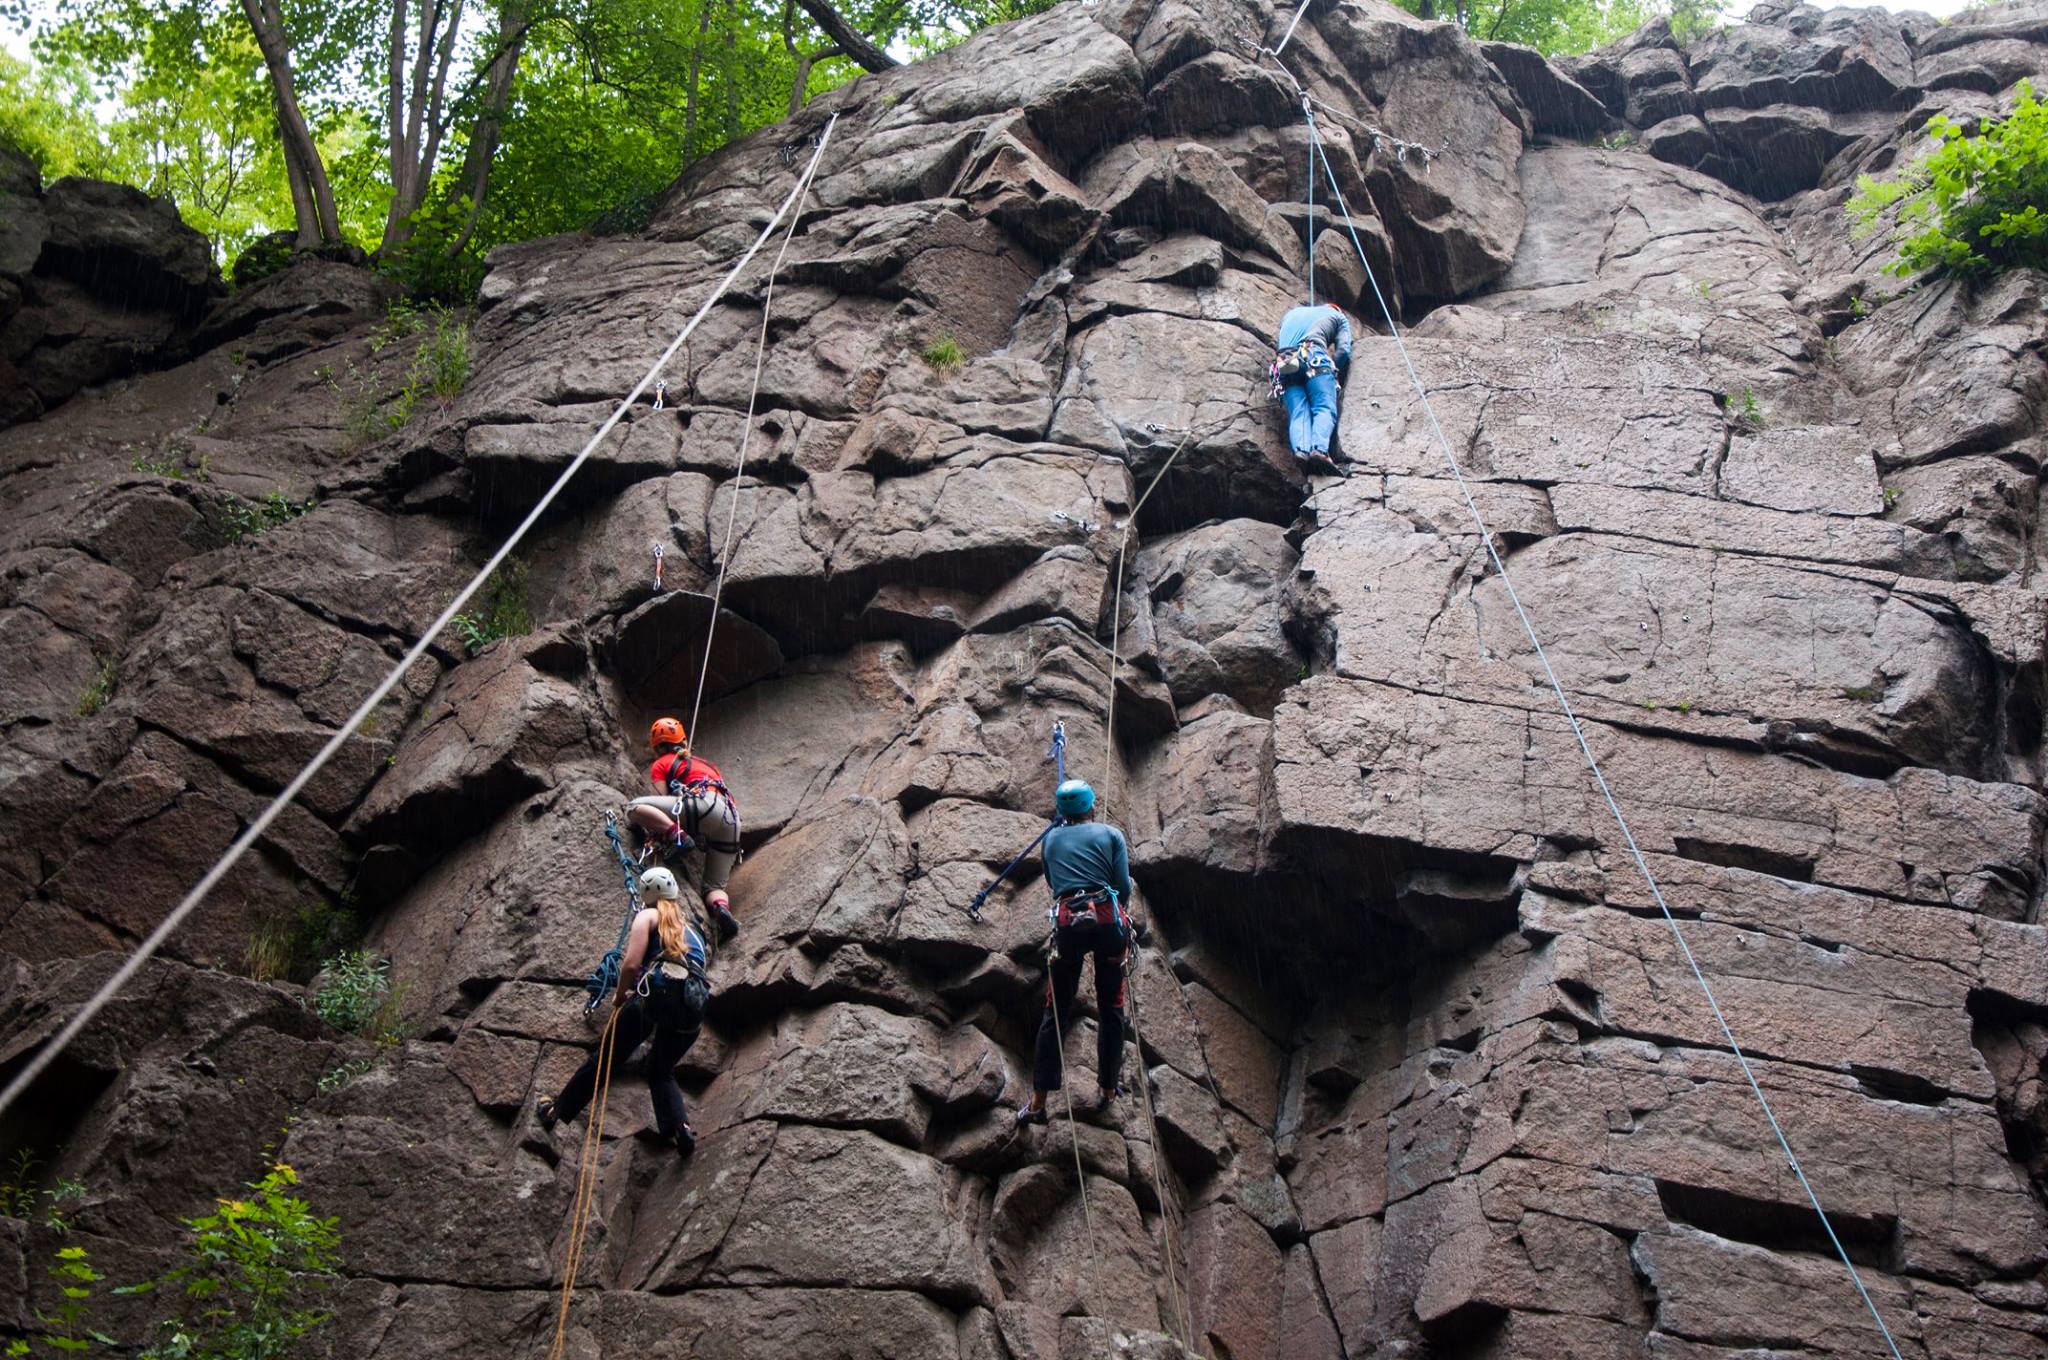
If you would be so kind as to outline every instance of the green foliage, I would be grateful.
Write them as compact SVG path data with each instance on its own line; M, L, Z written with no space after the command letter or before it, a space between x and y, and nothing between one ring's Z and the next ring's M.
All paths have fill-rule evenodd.
M317 899L302 904L282 918L265 920L254 928L244 954L248 975L258 980L310 981L324 960L354 945L361 935L361 923L349 900L337 904Z
M1397 0L1401 7L1422 18L1455 22L1477 39L1524 43L1550 55L1582 53L1634 31L1658 12L1653 0Z
M40 1339L46 1352L65 1353L88 1352L97 1346L110 1348L117 1345L112 1339L87 1327L84 1317L92 1297L92 1287L105 1278L92 1267L87 1249L76 1245L58 1248L48 1272L59 1284L59 1300L52 1312L37 1311L36 1319L41 1331ZM24 1338L11 1343L4 1354L8 1357L25 1357L33 1353L30 1341Z
M1849 300L1849 312L1852 319L1859 320L1866 318L1872 310L1871 304L1864 298L1856 295Z
M311 511L315 505L315 501L295 502L286 497L281 490L273 489L262 501L253 503L231 500L222 507L223 534L229 543L238 543L265 533Z
M527 597L528 564L515 558L508 558L492 575L481 590L482 605L477 613L458 613L451 622L468 654L473 656L486 645L505 637L523 635L532 631L533 623Z
M357 1078L367 1073L376 1064L376 1058L369 1057L354 1060L340 1065L323 1074L316 1084L317 1094L328 1095L343 1089Z
M178 1282L194 1315L163 1322L159 1341L142 1360L280 1360L329 1319L328 1314L311 1306L311 1293L335 1274L340 1238L336 1219L316 1217L306 1202L291 1192L298 1179L291 1167L279 1162L256 1184L249 1199L220 1200L215 1214L185 1220L193 1235L189 1262L165 1280L127 1292L139 1292Z
M1726 0L1671 0L1668 16L1673 37L1683 47L1687 48L1719 27Z
M1873 685L1843 687L1842 696L1846 699L1859 702L1873 702L1880 698L1883 691L1879 686Z
M959 367L964 362L964 355L956 339L950 334L942 334L927 344L920 353L926 363L941 373L949 372Z
M1893 179L1860 176L1847 208L1859 237L1877 229L1891 213L1899 255L1885 270L1900 278L1931 270L1976 277L2009 268L2048 268L2048 164L2048 110L2036 99L2029 81L2018 83L2019 100L2008 117L1986 123L1976 135L1966 135L1963 125L1937 113L1926 126L1938 148Z
M1591 143L1594 147L1607 151L1619 151L1627 149L1634 144L1634 134L1628 130L1624 129L1609 134L1597 137Z
M311 1005L315 1013L334 1027L352 1033L370 1035L384 1013L390 994L389 964L364 950L349 950L329 958L323 964L324 977Z
M1746 385L1739 394L1729 393L1722 397L1722 405L1737 428L1745 432L1754 432L1763 428L1765 423L1765 415L1752 387Z
M92 717L102 710L113 696L118 676L117 665L113 660L99 662L93 678L81 693L75 709L77 716Z
M414 296L453 302L473 297L486 251L499 243L570 231L637 229L687 165L788 114L801 54L820 53L829 43L803 10L767 0L503 0L498 6L472 6L447 86L447 134L424 203L409 221L410 239L380 256L379 265ZM0 57L0 138L23 146L49 176L85 172L169 194L225 262L294 220L269 79L238 0L0 0L19 24L36 19L35 63ZM385 100L391 6L385 0L282 4L296 89L332 187L345 239L378 247L392 190ZM840 12L883 47L916 57L947 46L982 26L1049 8L1046 0L846 0ZM498 53L498 19L512 14L529 19L480 210L465 159L485 106L486 68ZM812 62L800 96L808 101L860 74L850 59L830 57ZM275 270L281 252L272 242L234 271L238 287ZM1611 0L1509 0L1564 10L1598 9Z
M229 281L235 289L246 288L286 269L293 256L293 235L288 231L275 231L255 238L235 256L228 272Z

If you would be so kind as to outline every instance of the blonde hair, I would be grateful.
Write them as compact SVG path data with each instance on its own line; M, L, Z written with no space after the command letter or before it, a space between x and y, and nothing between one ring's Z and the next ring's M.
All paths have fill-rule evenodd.
M680 962L688 961L689 955L686 922L679 902L671 898L662 898L656 904L657 919L656 926L662 951L669 959Z

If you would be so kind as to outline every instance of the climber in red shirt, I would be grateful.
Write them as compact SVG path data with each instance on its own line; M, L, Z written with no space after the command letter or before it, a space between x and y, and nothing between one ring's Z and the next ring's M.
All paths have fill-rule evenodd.
M699 844L704 850L703 894L721 944L740 931L726 887L740 852L740 821L734 801L716 766L691 754L686 730L677 719L664 717L652 723L649 743L657 755L648 772L657 795L635 798L628 806L628 821L670 857Z

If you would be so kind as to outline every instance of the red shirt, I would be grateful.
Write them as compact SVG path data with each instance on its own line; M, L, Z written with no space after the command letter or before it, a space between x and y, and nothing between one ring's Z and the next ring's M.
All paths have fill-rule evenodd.
M723 784L722 776L715 766L693 756L685 758L680 752L671 752L658 757L650 767L649 775L656 792L672 795L680 795L686 786L707 780Z

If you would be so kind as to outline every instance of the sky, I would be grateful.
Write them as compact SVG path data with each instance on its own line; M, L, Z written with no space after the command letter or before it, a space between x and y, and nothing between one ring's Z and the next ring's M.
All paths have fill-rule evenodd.
M1871 4L1894 11L1915 10L1939 17L1950 17L1965 8L1967 0L1810 0L1821 8L1838 8L1850 3ZM26 35L0 19L0 44L17 57L28 58ZM1738 18L1750 8L1754 0L1733 0L1726 12L1731 19Z

